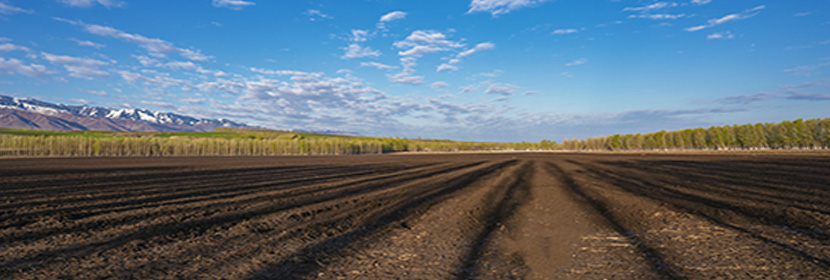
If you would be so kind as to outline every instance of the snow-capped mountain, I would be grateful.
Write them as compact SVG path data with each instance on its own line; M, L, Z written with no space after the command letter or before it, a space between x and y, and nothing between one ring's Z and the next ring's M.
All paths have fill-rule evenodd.
M24 128L56 130L107 130L130 131L210 131L218 127L245 128L250 126L224 119L203 119L172 113L155 111L143 109L112 109L100 107L67 105L50 103L28 98L17 98L0 95L0 127Z

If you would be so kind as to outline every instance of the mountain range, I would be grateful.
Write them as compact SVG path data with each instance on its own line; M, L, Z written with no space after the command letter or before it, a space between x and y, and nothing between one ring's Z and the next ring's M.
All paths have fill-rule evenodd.
M48 130L96 130L119 131L212 131L217 127L240 128L252 128L251 126L221 118L217 119L198 118L166 112L162 112L143 109L114 109L91 106L82 106L55 104L29 98L18 98L0 95L0 127Z

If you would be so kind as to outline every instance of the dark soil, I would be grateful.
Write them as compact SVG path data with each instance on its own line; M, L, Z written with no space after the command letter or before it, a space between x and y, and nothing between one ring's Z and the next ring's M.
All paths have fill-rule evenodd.
M668 154L524 154L396 155L339 157L0 159L0 279L830 279L830 156L806 153Z

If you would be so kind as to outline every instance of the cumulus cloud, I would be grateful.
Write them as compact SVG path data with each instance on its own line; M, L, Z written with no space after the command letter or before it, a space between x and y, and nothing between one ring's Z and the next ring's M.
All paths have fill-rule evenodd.
M520 89L520 87L511 84L495 83L496 84L491 84L484 92L487 94L494 94L505 95L505 96L514 94L516 91Z
M252 6L256 4L256 3L250 1L236 0L213 0L211 4L215 7L221 7L228 8L234 10L241 10L243 7L248 6Z
M579 31L576 29L557 29L552 32L552 34L558 35L571 34L576 33Z
M713 1L711 0L692 0L691 3L697 5L704 5L709 3Z
M379 70L389 70L394 69L399 67L384 64L376 62L361 62L360 65L360 67L373 67Z
M13 6L9 4L3 3L5 2L0 2L0 14L8 15L12 14L19 13L33 14L35 12L33 10L25 9Z
M452 71L456 71L460 68L454 64L444 63L440 65L439 65L436 70L437 72Z
M504 14L526 7L535 6L548 0L473 0L470 4L470 8L467 13L469 14L479 12L485 12L490 13L494 17Z
M445 88L449 86L449 84L445 82L441 81L439 81L431 84L430 87L435 90L440 90Z
M93 24L88 24L80 21L76 21L59 18L55 18L56 20L69 23L74 25L83 27L85 31L96 35L114 38L136 44L140 47L148 51L154 56L164 57L168 54L176 53L190 60L202 61L206 61L211 58L202 54L201 51L193 49L187 49L176 47L173 43L159 39L146 37L140 34L128 33L111 27Z
M567 67L582 65L587 63L590 61L586 58L580 58L572 62L566 64L565 66L569 66Z
M118 8L124 7L126 5L123 1L107 0L59 0L57 1L69 6L74 7L87 8L91 7L97 4L109 8L113 7Z
M106 47L106 45L93 42L84 40L80 40L73 38L68 39L75 42L80 46L82 46L91 47L96 49L100 49Z
M402 72L397 74L391 75L387 75L388 79L392 82L406 84L415 85L419 85L424 83L424 77L422 76L416 76L411 74L413 73L406 72Z
M357 42L362 42L367 41L367 40L369 36L370 35L368 31L364 30L357 30L353 29L352 31L351 29L351 35L349 39L350 41Z
M61 65L69 72L72 77L80 78L90 80L94 77L108 77L111 73L99 69L100 67L107 66L111 63L107 62L88 58L75 57L63 55L58 55L42 52L41 57L53 64Z
M320 11L321 10L312 9L308 9L305 14L308 16L310 21L315 21L325 19L333 19L333 17Z
M447 36L440 32L432 30L416 30L403 40L395 42L393 45L402 50L398 54L402 56L410 56L419 57L425 54L451 50L451 49L463 47L463 44L456 42L447 39Z
M731 32L727 31L723 32L718 32L708 35L707 34L707 39L711 39L709 40L716 39L731 39L735 38L733 34Z
M0 52L4 52L19 51L29 52L31 50L25 46L21 46L10 43L3 43L5 44L0 44Z
M685 29L686 31L693 32L709 28L729 22L738 20L747 19L753 17L759 13L757 12L765 8L764 4L754 8L745 10L739 13L735 13L724 16L720 18L708 20L706 24L690 27Z
M36 64L26 64L20 60L12 58L7 59L0 57L0 73L10 75L19 74L31 77L38 78L46 78L55 73L54 71L48 70L45 66Z
M351 44L344 48L345 54L340 58L347 59L359 58L368 57L376 57L381 55L380 51L374 50L369 47L362 47L357 44Z

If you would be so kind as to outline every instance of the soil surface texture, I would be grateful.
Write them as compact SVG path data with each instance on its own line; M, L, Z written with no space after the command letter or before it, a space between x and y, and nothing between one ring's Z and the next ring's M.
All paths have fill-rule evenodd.
M728 154L662 153L626 154L504 153L317 157L74 158L0 159L0 279L830 279L830 154L791 153L736 153Z

